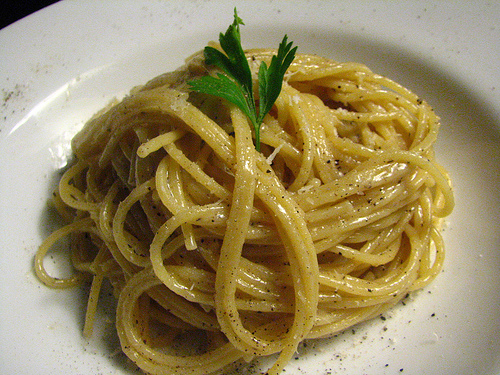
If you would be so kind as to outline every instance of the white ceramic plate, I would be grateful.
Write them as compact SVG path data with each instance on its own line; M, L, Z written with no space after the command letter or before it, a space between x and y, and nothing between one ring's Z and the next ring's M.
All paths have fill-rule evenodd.
M111 318L103 311L96 335L88 342L81 336L85 299L83 290L55 291L42 286L32 273L33 255L41 240L56 225L45 203L69 154L68 141L88 117L114 97L122 95L132 87L182 64L185 57L200 49L229 25L235 4L247 25L242 28L244 47L276 46L286 32L303 52L312 52L336 59L362 61L376 71L397 80L428 100L441 116L443 125L437 151L442 164L449 170L454 182L457 205L445 232L447 255L444 271L434 283L388 313L338 337L300 348L300 358L289 363L287 374L500 374L500 181L500 5L481 1L428 2L354 1L183 2L157 1L79 1L64 0L0 31L0 85L1 89L0 144L0 373L24 375L134 374L138 372L120 355Z

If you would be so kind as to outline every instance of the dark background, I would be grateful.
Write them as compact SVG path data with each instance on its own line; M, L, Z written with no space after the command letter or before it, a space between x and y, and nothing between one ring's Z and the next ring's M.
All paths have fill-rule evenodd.
M2 8L0 12L0 17L1 21L0 28L3 28L28 15L53 3L58 2L55 0L7 0L2 4Z

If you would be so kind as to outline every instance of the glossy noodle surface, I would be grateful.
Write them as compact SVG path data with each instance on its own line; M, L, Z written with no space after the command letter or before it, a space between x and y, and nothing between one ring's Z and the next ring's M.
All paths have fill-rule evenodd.
M118 301L116 324L123 352L145 372L153 374L218 374L260 356L279 353L268 374L280 374L303 339L329 336L386 311L412 291L423 287L438 275L445 257L439 222L453 210L453 193L446 173L434 158L433 146L438 135L439 118L425 101L405 88L357 63L342 63L311 55L298 55L287 72L280 96L261 127L261 153L255 150L251 125L239 109L218 98L190 92L187 82L210 72L197 53L181 69L155 78L92 118L72 142L76 162L64 173L53 201L68 224L48 237L36 255L36 273L48 286L65 288L89 279L92 283L84 333L91 334L101 283L109 280ZM43 259L54 243L65 236L71 238L71 258L76 270L74 277L62 280L51 277L44 269ZM269 62L274 50L251 50L246 52L252 68L262 61Z

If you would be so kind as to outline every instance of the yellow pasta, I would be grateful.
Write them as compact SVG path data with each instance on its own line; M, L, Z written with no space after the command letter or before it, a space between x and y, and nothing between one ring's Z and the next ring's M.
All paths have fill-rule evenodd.
M254 148L252 129L242 111L221 99L190 91L186 82L211 72L197 53L180 69L155 78L91 119L72 141L76 162L62 177L55 199L68 224L46 239L36 256L35 267L40 280L52 287L71 287L89 278L93 278L84 332L90 336L102 281L110 282L117 298L116 327L124 353L149 374L220 374L260 356L277 355L267 374L279 374L304 339L327 337L388 310L410 292L425 286L439 274L445 254L439 224L453 210L453 194L448 176L435 160L433 146L438 134L439 119L430 106L409 90L357 63L341 63L313 55L298 54L285 76L282 92L261 127L261 153ZM71 240L71 257L77 274L67 279L57 280L45 271L43 259L54 243L68 235ZM269 62L275 50L247 50L248 61Z

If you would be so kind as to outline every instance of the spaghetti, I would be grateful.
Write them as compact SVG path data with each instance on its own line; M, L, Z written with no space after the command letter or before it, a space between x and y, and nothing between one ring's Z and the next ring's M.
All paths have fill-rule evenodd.
M438 223L453 210L453 194L446 172L436 162L433 150L440 122L432 108L409 90L357 63L341 63L312 55L298 54L287 73L281 94L261 127L261 152L256 152L248 120L238 108L218 98L189 91L187 81L211 72L197 53L176 71L159 76L91 119L71 143L77 160L63 175L53 201L69 223L46 238L35 257L37 276L50 287L68 288L90 278L92 282L84 333L91 334L99 291L104 280L110 283L118 300L116 325L123 352L144 371L151 374L217 374L259 356L278 355L268 374L279 374L304 339L326 337L378 315L393 306L409 292L424 287L439 274L445 254ZM55 242L69 235L71 239L71 258L77 273L68 279L58 280L47 273L42 261ZM270 61L274 50L250 50L246 52L249 62Z

